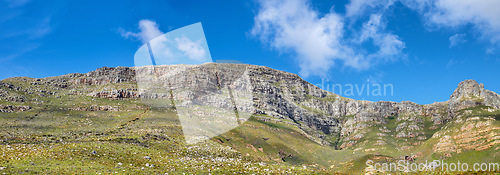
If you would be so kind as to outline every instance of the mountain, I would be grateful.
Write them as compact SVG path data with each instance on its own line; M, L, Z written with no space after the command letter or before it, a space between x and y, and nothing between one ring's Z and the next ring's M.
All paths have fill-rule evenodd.
M468 163L499 162L500 96L473 80L466 80L460 83L448 101L422 105L412 102L374 102L349 99L321 89L303 80L297 75L261 66L241 64L209 63L200 65L184 65L102 68L83 74L77 73L39 79L22 77L10 78L0 81L0 124L3 129L0 133L0 149L3 155L0 159L0 172L63 173L79 172L84 173L110 173L114 172L141 173L147 172L154 173L226 173L230 172L251 173L362 173L367 171L365 163L369 160L377 162L396 162L403 159L418 163L436 160Z

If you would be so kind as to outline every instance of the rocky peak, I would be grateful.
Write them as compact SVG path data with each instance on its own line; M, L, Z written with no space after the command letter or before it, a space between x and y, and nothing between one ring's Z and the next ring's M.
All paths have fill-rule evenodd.
M467 80L460 82L457 88L451 96L450 99L473 98L476 97L480 97L482 92L484 91L484 85L482 84L480 84L474 80L470 79L472 80Z
M449 104L449 112L452 114L461 109L481 105L490 106L497 109L500 109L500 96L494 92L485 89L483 84L480 84L474 80L467 80L460 82L457 88L454 92L450 97Z

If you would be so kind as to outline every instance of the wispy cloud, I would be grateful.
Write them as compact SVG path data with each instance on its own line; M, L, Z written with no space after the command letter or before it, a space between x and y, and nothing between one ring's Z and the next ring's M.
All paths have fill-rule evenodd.
M457 63L454 59L450 59L446 65L446 68L449 69L454 65Z
M466 63L467 61L467 59L462 60L450 59L446 65L446 68L449 69L457 65L462 65Z
M119 31L123 37L127 38L131 38L132 37L138 39L143 43L145 43L158 36L164 34L159 30L159 26L153 21L145 19L139 21L139 30L141 31L137 32L125 31L124 29L120 28L119 27Z
M372 11L374 10L378 12L376 13L380 13L380 9L386 9L391 6L393 5L396 0L351 0L346 6L346 17L355 18L359 16L361 16L367 11Z
M0 41L8 44L0 45L0 61L5 62L13 59L38 48L41 44L42 40L41 39L45 37L53 31L55 26L52 20L53 17L57 11L57 8L53 9L48 12L41 10L31 10L26 6L31 2L28 0L6 0L7 6L0 9L6 13L0 13L0 23L2 26L0 29Z
M381 15L373 15L369 21L365 22L360 32L355 30L349 32L360 33L359 38L345 35L347 29L344 25L346 17L336 13L332 10L328 13L322 15L311 7L310 2L306 0L260 0L259 3L260 7L258 13L254 19L254 25L251 31L252 35L257 37L264 43L281 52L291 52L295 54L299 63L300 73L303 76L316 75L323 76L333 67L340 62L345 66L357 69L366 69L380 62L391 60L396 60L394 56L400 54L405 44L396 35L390 34L385 31L385 23L382 22ZM367 42L372 44L380 49L374 53L364 52L360 45Z
M46 16L44 17L36 20L31 22L32 23L21 25L23 26L10 26L6 25L9 27L4 28L2 34L0 34L0 40L17 38L18 39L29 40L33 40L42 38L51 33L53 29L53 26L51 22L51 16ZM2 30L2 29L0 29L1 32Z
M377 13L381 14L390 13L389 7L394 6L395 2L398 1L405 6L418 12L423 19L425 26L431 31L443 29L443 28L455 30L464 26L471 26L471 32L477 33L468 38L476 37L474 38L491 43L490 48L500 48L500 12L497 7L500 7L500 1L496 0L483 0L479 1L467 0L378 0L350 0L346 7L346 16L355 19L361 16ZM454 47L461 43L466 42L465 38L465 34L459 34L450 37L450 48ZM491 49L487 49L487 53L491 53Z
M2 74L0 74L0 80L2 80L10 77L21 76L19 75L25 76L29 76L34 72L31 72L32 70L25 68L25 67L14 64L7 62L5 63L0 64L0 70L2 70Z
M470 25L475 31L479 33L481 38L495 44L500 44L500 12L497 7L500 7L500 1L496 0L483 0L479 1L469 0L420 0L416 1L412 0L399 0L404 4L409 7L418 11L424 18L427 22L427 25L437 28L447 27L448 28L454 28L462 26Z
M33 43L21 42L23 43L16 42L16 47L5 48L10 52L0 54L0 62L2 62L9 61L18 57L24 54L34 50L38 48L41 45L38 43Z
M383 81L383 79L385 75L383 72L378 72L371 75L368 75L366 79L366 83L373 84L381 84Z
M29 0L4 0L8 3L8 7L12 8L16 7L20 7L23 6L29 2L31 1Z
M382 14L373 14L367 22L363 24L363 28L361 32L361 37L359 38L359 42L364 42L372 40L373 44L379 48L378 52L371 54L369 54L368 57L371 57L383 60L384 59L388 59L385 61L390 61L396 58L394 56L402 54L402 51L405 47L405 43L399 39L400 38L396 35L386 32L385 29L386 24L382 20Z
M487 48L486 51L487 54L495 54L496 49L491 47L489 48Z
M449 46L450 48L459 45L457 44L465 43L466 41L465 36L466 38L466 34L456 34L450 37L449 38L450 44Z
M496 0L483 0L479 1L469 0L382 0L378 1L374 0L351 0L346 6L346 16L351 17L355 17L369 14L378 13L383 14L390 11L386 10L391 6L394 6L395 2L398 1L404 5L418 12L422 17L429 30L438 30L442 28L455 29L464 26L471 26L474 32L478 32L478 39L488 41L495 47L500 47L500 10L497 9L500 7L500 1ZM450 42L459 41L455 43L450 43L450 47L456 46L456 44L460 44L461 38L452 38L457 40L452 41L450 37ZM461 37L459 34L457 37Z
M437 0L426 13L432 23L443 26L454 27L466 25L470 24L473 25L475 29L481 33L483 37L488 38L492 42L500 42L500 12L497 7L500 7L500 1L496 0L483 0L479 1L465 0Z

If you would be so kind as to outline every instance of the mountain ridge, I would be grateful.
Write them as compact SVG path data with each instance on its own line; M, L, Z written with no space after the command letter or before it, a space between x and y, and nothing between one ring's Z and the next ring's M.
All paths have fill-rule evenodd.
M273 87L281 81L288 81L301 85L300 90L305 93L305 97L301 97L295 93L286 93L285 99L292 99L297 101L298 106L292 104L293 108L298 108L324 111L328 115L334 117L324 121L315 121L321 124L313 128L327 134L332 133L337 124L332 124L331 120L336 120L336 117L342 117L351 115L355 115L359 116L361 121L381 121L366 113L365 109L371 112L376 112L378 116L389 116L398 113L419 113L427 115L436 115L435 123L441 123L454 117L454 113L458 110L483 104L498 109L500 108L500 96L494 92L484 89L484 85L478 83L474 80L463 80L458 86L447 101L421 105L410 101L395 102L387 101L376 101L356 100L339 96L339 95L321 89L316 86L309 83L295 74L283 71L275 70L269 67L244 64L212 63L207 63L200 66L212 69L231 70L222 68L233 66L240 69L244 68L254 71L252 77L270 75L276 79L270 79L271 83L254 82L259 87L253 89L253 92L261 92L260 95L265 94L266 103L272 103L275 101L280 101L278 97L267 98L267 96L276 92L280 93L281 89ZM76 73L72 73L60 76L42 78L48 80L53 86L66 88L72 84L99 85L127 82L136 83L136 70L142 68L134 67L118 67L114 68L110 67L103 67L84 74ZM264 109L264 111L257 111L255 112L265 114L267 110L268 115L283 119L283 115L298 121L316 120L314 119L301 119L304 112L299 111L287 110L283 108L272 109L274 106L263 103L256 103L257 110ZM141 94L139 94L136 88L129 88L127 89L115 89L110 91L92 92L85 95L103 98L140 98ZM437 116L434 108L448 106L448 115ZM190 67L190 65L172 65L175 67ZM36 79L30 84L34 84L43 79ZM159 69L172 66L155 66ZM311 115L315 118L320 118L319 115ZM351 129L342 133L351 133ZM73 78L73 80L64 81L68 78ZM328 96L328 100L321 100ZM194 69L199 68L194 65ZM216 77L211 80L215 81Z
M309 83L295 74L260 66L241 64L208 63L200 65L168 65L160 66L101 68L84 74L76 73L39 79L22 77L18 78L11 78L0 81L0 108L4 114L10 113L15 114L19 111L42 111L49 108L70 112L90 112L109 111L116 113L139 110L147 107L162 108L166 107L179 110L194 108L203 113L210 108L231 109L231 104L238 104L235 109L243 121L250 123L257 121L265 123L270 127L283 125L287 128L298 128L293 132L299 132L301 136L325 148L333 148L335 154L342 154L346 151L354 153L346 162L361 160L363 155L385 155L396 159L406 156L419 157L418 162L437 157L460 157L463 152L472 151L497 150L500 143L497 117L500 106L500 97L497 93L484 89L484 85L472 80L466 80L460 83L447 101L422 105L408 101L397 102L383 101L374 102L349 99L321 89ZM136 103L137 99L150 99L162 102L145 104ZM328 163L303 157L303 161L307 159L310 163L324 164ZM245 146L236 146L232 143L233 148L242 152L247 151ZM302 153L290 148L286 150L301 158ZM464 138L463 134L478 136L479 140ZM222 144L226 144L220 136L210 136ZM71 102L81 98L91 100L83 103ZM231 130L225 134L235 135L239 131ZM245 98L241 101L228 101L230 96L234 99ZM295 160L289 156L281 161ZM277 154L264 151L268 156ZM121 103L134 103L126 107ZM13 140L4 136L3 140ZM157 86L161 89L148 89ZM284 155L282 149L278 155ZM151 79L152 74L158 78ZM494 160L498 160L496 152ZM270 144L274 148L278 145Z

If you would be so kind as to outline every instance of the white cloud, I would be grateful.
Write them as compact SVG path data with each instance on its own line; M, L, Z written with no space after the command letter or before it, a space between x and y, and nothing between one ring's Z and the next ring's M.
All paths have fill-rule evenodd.
M352 42L351 48L348 49L348 53L346 61L346 65L354 68L361 69L367 68L375 64L382 62L386 62L395 61L405 55L401 52L405 47L405 43L399 39L397 35L392 34L385 31L386 24L382 21L382 15L378 14L373 14L368 21L364 23L359 33L359 37L355 37L351 38ZM364 49L355 49L362 46L362 44L367 42L371 42L378 50L376 52L370 53L360 54L355 52L360 52Z
M136 38L140 40L144 43L148 42L152 39L158 36L163 34L159 29L157 24L153 21L145 19L139 21L139 28L140 32L134 33L135 32L126 31L122 29L119 29L120 32L123 37L128 38L132 37Z
M334 60L340 58L342 49L341 40L343 33L343 23L342 18L333 12L328 13L321 17L316 11L312 10L308 3L303 0L278 0L274 1L264 0L259 1L261 7L258 14L254 19L255 21L254 26L251 32L254 36L259 36L262 41L267 42L273 47L282 51L292 50L297 54L300 64L301 69L300 74L307 77L310 74L319 75L324 74L334 64Z
M500 42L500 10L497 9L500 7L500 1L496 0L483 0L479 1L475 0L439 0L434 2L433 6L426 14L432 23L439 25L451 27L464 26L462 25L472 24L476 30L480 32L484 38L488 38L492 43Z
M430 6L436 1L434 0L399 0L402 4L408 7L421 13L422 13Z
M356 17L361 15L365 13L365 11L374 9L381 8L385 9L389 7L393 4L395 0L351 0L346 6L346 17Z
M344 66L351 67L357 69L366 69L377 63L388 60L395 60L395 55L400 54L405 44L395 35L384 33L385 23L381 22L381 15L375 15L364 25L359 38L352 38L348 36L344 36L345 31L344 22L346 18L332 11L323 15L313 9L307 0L259 0L260 8L258 14L254 17L255 22L251 32L252 36L257 36L261 41L282 52L290 52L295 53L299 62L300 72L301 76L316 75L325 75L329 69L335 65L338 61L343 62ZM376 52L367 54L362 51L361 46L365 42L370 42L380 49Z
M206 54L206 50L201 46L201 42L200 40L196 41L192 41L188 38L186 37L183 37L179 38L175 38L175 42L177 46L177 50L178 49L183 52L188 57L193 60L197 60L200 61L204 59L205 59Z
M453 28L470 25L472 26L474 30L480 34L481 38L495 44L500 44L500 10L497 9L500 7L500 0L423 0L399 0L405 5L417 11L425 17L428 25L439 28L442 27Z
M481 38L495 44L500 44L500 10L497 9L500 7L500 0L417 0L399 0L404 5L420 13L425 19L427 25L433 28L439 28L443 27L452 28L456 28L462 26L471 25L475 31L479 33ZM390 6L394 4L393 2L398 0L385 0L380 1L370 0L351 0L350 2L346 7L346 16L357 16L372 13L370 10L382 12Z
M462 43L466 42L465 38L466 34L465 33L463 34L456 34L450 37L449 38L450 44L449 46L450 48Z
M363 24L363 29L361 33L360 41L362 42L368 39L372 40L374 45L380 49L376 53L368 55L368 57L374 57L380 59L387 59L388 62L396 58L394 56L402 54L402 51L405 47L405 43L400 40L398 36L393 34L384 32L385 30L385 23L382 22L382 15L378 14L374 14L370 16L370 20Z

